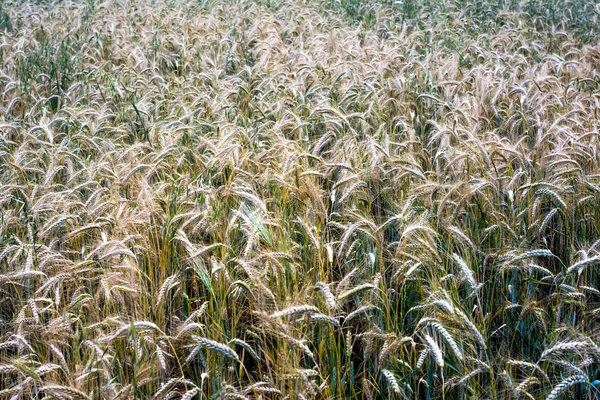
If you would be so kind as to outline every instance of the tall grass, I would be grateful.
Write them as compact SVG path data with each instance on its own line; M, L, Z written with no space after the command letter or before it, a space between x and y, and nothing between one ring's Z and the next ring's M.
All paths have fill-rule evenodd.
M0 398L116 399L340 398L513 399L595 398L600 356L597 328L600 296L600 134L598 5L581 1L328 1L149 1L133 0L26 2L5 0L0 13Z

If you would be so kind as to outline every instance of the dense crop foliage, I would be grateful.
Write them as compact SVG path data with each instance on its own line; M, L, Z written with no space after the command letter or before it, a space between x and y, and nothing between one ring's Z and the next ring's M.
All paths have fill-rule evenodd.
M595 398L600 377L600 50L600 4L585 0L459 1L256 0L184 0L30 1L5 0L0 6L0 399L235 399L252 398L275 399L518 399Z

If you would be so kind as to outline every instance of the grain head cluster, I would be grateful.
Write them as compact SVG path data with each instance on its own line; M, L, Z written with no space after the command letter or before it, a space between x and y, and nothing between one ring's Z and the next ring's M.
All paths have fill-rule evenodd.
M38 1L5 0L0 3L0 399L594 399L599 395L600 361L600 4L584 0L364 0L174 0Z

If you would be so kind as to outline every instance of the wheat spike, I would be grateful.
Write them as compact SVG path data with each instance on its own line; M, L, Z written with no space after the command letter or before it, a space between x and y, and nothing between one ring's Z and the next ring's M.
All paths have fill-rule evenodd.
M591 350L595 350L594 346L591 346L588 341L572 341L566 342L558 343L548 349L544 350L541 356L541 359L545 359L554 354L560 353L571 352L583 352L589 349Z
M600 256L595 256L590 258L582 260L572 265L567 269L567 273L580 272L586 267L593 264L600 262Z
M294 306L272 314L270 318L275 318L287 316L292 316L297 314L312 313L318 313L318 308L314 306L308 305L301 305L299 306Z
M588 383L588 376L575 375L570 377L563 380L558 384L557 384L546 398L546 400L554 400L558 398L558 397L572 386L578 384L584 383Z
M259 361L260 359L259 355L258 354L249 344L244 341L240 339L235 338L230 341L230 342L238 345L244 348L255 360Z
M444 361L443 354L439 346L431 336L425 334L424 338L431 351L431 353L433 356L434 360L439 367L442 368L444 367Z
M382 372L388 383L392 389L396 394L401 394L401 391L396 378L394 374L389 370L383 368Z
M192 338L194 342L203 347L211 350L216 351L224 355L229 358L233 359L237 361L240 360L236 352L228 346L213 340L193 335Z
M372 284L366 283L365 284L359 285L342 293L341 292L338 296L338 301L342 301L359 293L368 290L374 289L376 287Z
M453 257L455 261L459 266L464 277L464 278L468 283L471 290L473 290L477 285L477 283L475 279L472 271L468 266L464 260L458 254L454 253L453 252Z
M335 310L336 309L338 305L334 295L332 293L328 285L322 282L318 282L315 286L323 295L324 296L328 306L331 310Z
M42 386L41 390L45 392L55 393L59 395L62 393L72 398L79 399L83 399L87 400L90 398L86 394L74 388L66 386L53 385Z

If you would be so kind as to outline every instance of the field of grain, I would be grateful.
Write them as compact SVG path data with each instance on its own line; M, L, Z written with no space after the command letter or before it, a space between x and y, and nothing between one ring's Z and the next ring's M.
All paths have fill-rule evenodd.
M600 4L590 0L363 0L175 0L37 1L5 0L0 3L0 399L594 399L600 391Z

